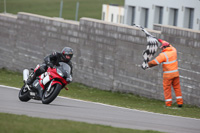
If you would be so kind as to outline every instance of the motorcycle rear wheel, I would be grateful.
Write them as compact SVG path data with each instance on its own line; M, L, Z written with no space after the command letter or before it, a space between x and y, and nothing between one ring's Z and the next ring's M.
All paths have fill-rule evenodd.
M60 84L56 84L52 86L48 92L46 89L42 97L42 103L44 104L48 104L52 102L58 95L59 94L61 89L62 89L62 87Z
M29 101L31 98L29 96L29 92L27 88L25 88L25 85L24 85L19 92L18 96L20 101L25 102Z

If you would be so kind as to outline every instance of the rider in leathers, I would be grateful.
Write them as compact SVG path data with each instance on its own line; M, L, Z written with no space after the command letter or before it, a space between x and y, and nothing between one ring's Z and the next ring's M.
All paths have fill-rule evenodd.
M27 84L30 85L31 85L36 78L38 76L47 71L48 66L52 68L56 65L57 66L59 66L59 62L64 62L68 64L71 68L71 71L70 76L71 78L68 78L66 79L69 84L72 80L72 69L73 69L71 59L73 56L73 49L69 47L64 47L62 51L61 50L61 54L60 52L55 52L44 58L44 63L40 65L38 65L34 71L34 74L27 80Z

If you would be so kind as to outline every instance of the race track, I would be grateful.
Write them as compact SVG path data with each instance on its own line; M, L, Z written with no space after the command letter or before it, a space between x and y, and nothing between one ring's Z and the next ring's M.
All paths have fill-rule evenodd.
M46 105L42 104L41 101L30 100L29 102L23 102L19 101L18 96L18 92L19 92L18 88L9 87L0 85L0 112L3 112L17 114L21 114L29 116L45 118L61 119L65 119L79 121L96 124L109 125L115 127L130 128L134 129L149 130L153 130L165 132L184 133L200 133L200 119L196 119L180 117L160 114L153 113L123 108L102 104L73 99L61 97L57 97L57 99L50 104Z

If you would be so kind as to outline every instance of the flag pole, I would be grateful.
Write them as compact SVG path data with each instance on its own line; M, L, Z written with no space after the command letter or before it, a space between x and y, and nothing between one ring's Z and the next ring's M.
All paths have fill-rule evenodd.
M4 13L6 13L6 0L4 0Z

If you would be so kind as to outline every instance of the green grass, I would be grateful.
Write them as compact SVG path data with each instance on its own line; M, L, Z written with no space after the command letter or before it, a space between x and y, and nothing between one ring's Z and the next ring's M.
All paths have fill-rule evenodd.
M0 69L0 84L7 85L7 86L11 86L21 88L23 84L22 79L23 81L23 77L22 73L17 72L9 71L5 69Z
M6 0L7 13L11 13L16 14L19 12L25 12L37 14L52 17L59 17L60 7L60 1L62 0ZM78 18L85 17L100 19L101 19L102 4L108 4L112 3L113 4L117 4L123 6L124 4L124 0L63 0L63 10L62 17L65 19L75 20L76 6L77 1L79 1L79 11ZM4 0L0 0L0 12L4 12Z
M125 94L117 92L105 91L86 86L82 84L78 83L70 83L72 84L68 85L69 90L67 92L64 88L61 92L60 95L72 98L79 99L96 102L102 103L124 107L134 109L143 110L151 112L181 116L187 117L196 118L200 119L200 108L195 106L189 105L184 104L184 108L178 108L175 102L170 108L165 107L165 105L164 101L156 100L138 96L131 94ZM15 72L9 71L4 69L0 69L0 84L21 88L22 84L22 74Z
M58 120L50 119L36 118L30 117L23 115L16 115L12 114L0 113L0 132L3 133L159 133L156 131L152 131L148 130L144 131L140 130L136 130L121 128L115 128L110 126L106 126L94 124L89 124L81 122L77 122L66 120Z

